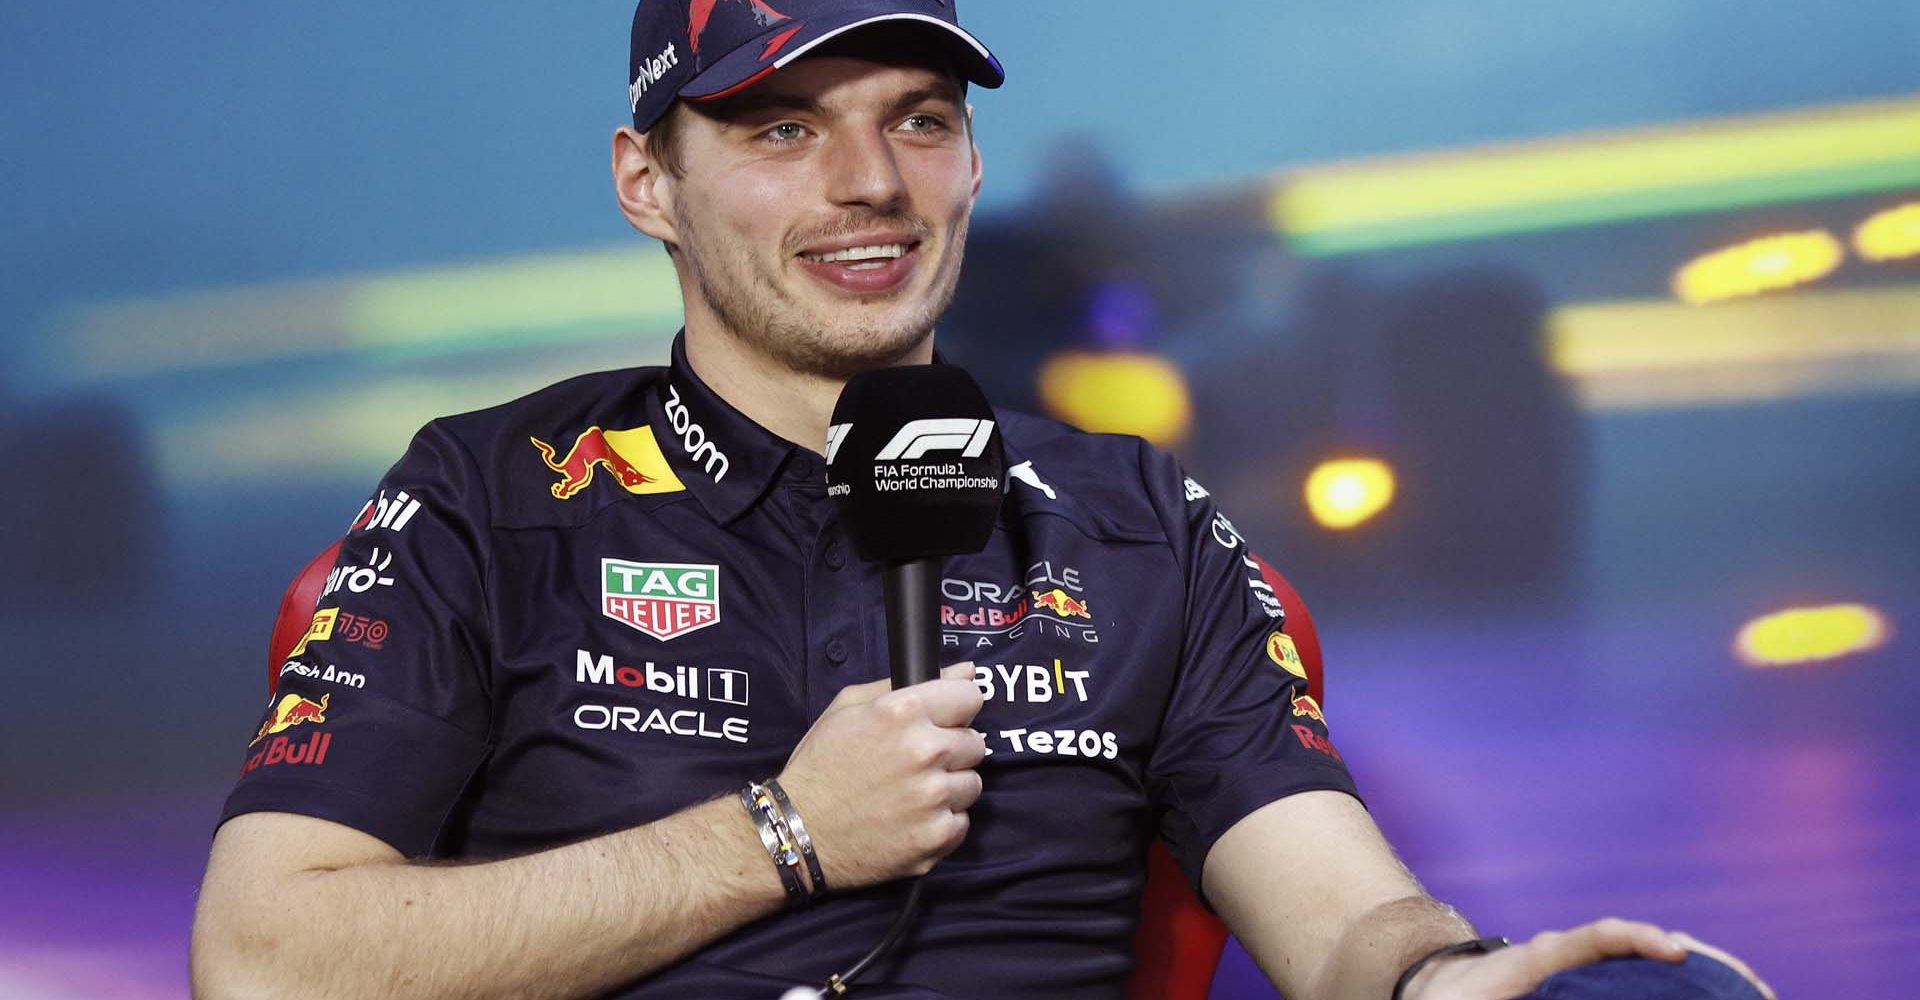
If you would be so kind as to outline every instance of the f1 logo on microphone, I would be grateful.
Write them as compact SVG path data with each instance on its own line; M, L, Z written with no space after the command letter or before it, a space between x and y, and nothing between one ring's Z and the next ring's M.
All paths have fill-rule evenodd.
M833 464L839 449L853 425L850 423L834 424L829 427L826 445L825 458L829 465Z
M968 459L982 457L994 429L994 421L968 418L926 418L912 421L903 426L874 459L878 461L919 458L934 450L956 450Z

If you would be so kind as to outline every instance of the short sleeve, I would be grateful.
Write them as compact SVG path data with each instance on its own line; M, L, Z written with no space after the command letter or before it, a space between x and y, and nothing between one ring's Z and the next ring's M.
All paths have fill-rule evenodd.
M1355 785L1329 735L1324 712L1311 694L1300 641L1311 630L1303 603L1283 602L1242 536L1209 494L1169 457L1143 445L1146 486L1167 530L1184 577L1185 605L1180 662L1160 734L1148 763L1149 792L1161 810L1161 834L1198 893L1207 853L1220 836L1246 815L1279 798L1310 790L1334 790L1357 796Z
M486 755L490 728L489 631L484 588L488 547L486 495L478 469L463 445L436 422L423 429L351 522L304 636L280 669L277 685L247 747L240 774L220 819L258 811L285 811L338 822L376 836L410 857L429 856L465 786Z

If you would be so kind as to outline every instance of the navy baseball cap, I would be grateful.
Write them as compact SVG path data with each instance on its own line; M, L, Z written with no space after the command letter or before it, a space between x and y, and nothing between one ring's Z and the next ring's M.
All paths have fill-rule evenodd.
M959 26L953 0L640 0L635 11L631 34L629 88L634 127L644 133L666 114L675 99L711 100L738 92L824 43L847 32L878 23L921 23L954 55L956 68L967 81L992 89L1005 82L1001 64L981 42Z

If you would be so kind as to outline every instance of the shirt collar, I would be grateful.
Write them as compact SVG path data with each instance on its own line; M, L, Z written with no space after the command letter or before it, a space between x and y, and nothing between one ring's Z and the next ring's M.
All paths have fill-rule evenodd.
M718 523L727 524L741 516L763 496L797 446L768 431L730 405L699 378L686 358L684 329L674 338L667 378L656 390L654 421L662 441L662 451L679 476Z

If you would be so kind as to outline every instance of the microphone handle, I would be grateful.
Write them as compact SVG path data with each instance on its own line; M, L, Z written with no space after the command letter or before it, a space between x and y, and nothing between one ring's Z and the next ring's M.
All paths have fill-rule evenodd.
M892 684L896 689L934 679L938 676L940 638L938 577L942 561L938 556L904 560L888 560L884 566L884 585Z

